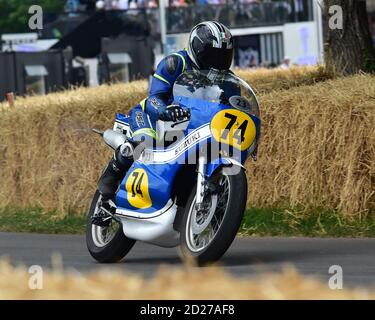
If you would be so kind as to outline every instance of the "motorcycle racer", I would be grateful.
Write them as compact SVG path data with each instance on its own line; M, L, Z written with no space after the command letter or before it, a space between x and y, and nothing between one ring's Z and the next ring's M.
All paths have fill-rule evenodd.
M183 72L191 70L207 70L211 69L226 70L230 68L233 57L233 39L230 30L219 22L207 21L199 24L192 29L189 37L188 48L172 54L166 57L160 62L152 79L148 97L132 109L129 114L129 122L130 128L133 133L130 141L126 142L118 148L99 179L98 189L102 196L102 208L110 214L114 214L116 209L115 195L119 185L133 162L134 142L147 138L156 139L156 120L169 121L181 120L187 116L186 112L179 106L173 105L172 89L175 81Z

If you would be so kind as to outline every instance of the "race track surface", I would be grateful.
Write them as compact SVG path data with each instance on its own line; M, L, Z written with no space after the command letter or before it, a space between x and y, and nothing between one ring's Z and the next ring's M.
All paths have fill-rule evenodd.
M343 270L344 287L375 287L375 239L345 239L289 238L237 238L219 264L227 271L236 276L255 276L262 272L279 271L287 264L293 265L303 274L317 277L326 283L331 275L327 272L332 265L340 265ZM142 243L137 243L127 257L120 263L109 265L99 264L92 259L86 248L84 236L0 233L0 256L8 257L14 265L23 264L27 266L38 265L49 268L51 267L51 257L55 252L61 254L65 271L75 269L80 272L85 272L100 269L118 269L137 273L149 277L162 265L174 267L182 266L176 248L166 249Z

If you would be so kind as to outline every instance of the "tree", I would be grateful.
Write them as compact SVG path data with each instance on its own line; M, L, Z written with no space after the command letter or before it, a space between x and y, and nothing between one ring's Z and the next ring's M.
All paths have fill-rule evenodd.
M0 33L9 33L30 32L28 25L28 21L30 17L28 13L29 8L33 5L39 5L43 8L43 12L46 13L50 12L57 13L63 12L65 1L59 0L0 0Z
M368 23L368 18L366 4L366 0L324 0L323 14L324 14L328 23L327 38L325 45L325 59L327 67L329 71L337 72L344 75L349 75L357 73L361 71L370 72L375 72L375 52Z

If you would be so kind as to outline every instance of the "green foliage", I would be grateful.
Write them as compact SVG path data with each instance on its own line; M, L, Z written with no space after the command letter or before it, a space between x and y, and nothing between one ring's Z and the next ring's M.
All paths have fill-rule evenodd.
M7 33L30 32L28 25L28 21L30 17L28 11L31 5L40 5L43 9L43 13L53 12L55 13L62 12L65 5L65 0L0 0L0 34Z

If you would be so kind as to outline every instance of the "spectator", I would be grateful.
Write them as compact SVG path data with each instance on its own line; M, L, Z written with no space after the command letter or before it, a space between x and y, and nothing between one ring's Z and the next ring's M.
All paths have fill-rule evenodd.
M307 12L304 7L304 1L300 0L292 0L290 4L291 8L292 19L291 21L297 22L304 21L308 20Z
M129 1L127 0L119 0L117 6L119 10L127 10L129 7Z
M119 9L118 5L119 1L117 0L113 0L111 4L111 10L118 10Z
M102 0L98 0L96 3L96 7L98 10L102 10L105 9L105 2Z
M206 0L207 4L212 5L218 5L222 3L222 1L220 0L207 0L207 2Z
M129 9L137 9L138 7L137 2L134 0L130 0L129 3Z
M290 3L286 1L277 1L274 6L274 16L276 21L279 22L287 22L288 20L293 21L293 13L292 8Z
M149 0L147 4L147 7L150 8L157 8L158 6L158 1L156 0Z
M198 4L202 6L206 5L207 3L208 5L208 1L206 0L197 0L197 4Z
M186 7L187 5L185 1L186 0L172 0L170 4L171 6L176 7Z
M257 68L257 62L255 56L252 56L252 57L249 64L249 68L253 69L256 68Z
M137 7L140 8L145 8L146 6L146 1L144 0L137 0Z
M252 68L256 67L258 65L259 55L258 51L256 50L251 47L244 47L238 49L238 65L241 69Z
M281 66L280 64L280 68L285 69L291 68L290 67L290 58L286 56L285 56L283 60Z

